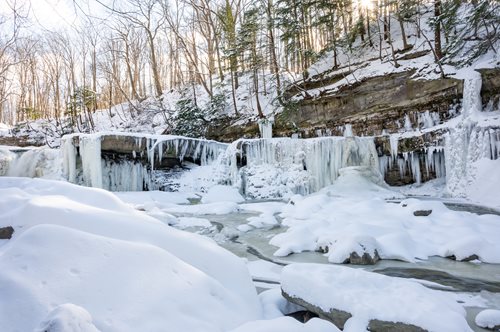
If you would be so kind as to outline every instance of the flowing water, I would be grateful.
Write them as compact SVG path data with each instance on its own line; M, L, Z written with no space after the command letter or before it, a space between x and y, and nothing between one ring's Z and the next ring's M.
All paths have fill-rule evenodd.
M483 309L478 304L492 308L500 309L500 264L489 264L474 262L459 262L439 257L431 257L427 260L423 260L413 263L391 260L382 260L372 266L358 266L352 265L353 268L359 268L395 277L423 280L424 285L439 291L452 292L458 301L464 303L467 313L467 319L473 331L487 331L476 326L474 322L475 315ZM251 230L245 233L238 231L237 227L247 223L247 219L260 214L247 211L222 215L204 215L203 218L209 219L213 226L205 229L194 227L185 230L202 234L211 237L223 247L237 255L250 261L263 260L282 266L293 263L316 263L329 264L326 257L318 252L305 252L284 257L274 257L273 254L278 248L269 244L270 239L277 234L286 231L286 227L277 226ZM480 214L491 213L490 209L470 204L453 203L447 203L451 209L471 212ZM276 280L259 277L253 277L260 290L278 286Z

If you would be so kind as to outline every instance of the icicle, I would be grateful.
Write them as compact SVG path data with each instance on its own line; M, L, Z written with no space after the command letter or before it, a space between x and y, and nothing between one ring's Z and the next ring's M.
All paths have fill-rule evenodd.
M264 118L265 119L260 119L258 122L259 129L261 137L262 138L266 139L268 138L272 138L272 134L273 120Z
M69 182L76 183L76 157L77 153L76 148L73 143L73 138L74 140L75 135L67 135L62 138L62 145L61 145L63 160L63 167L64 173Z
M353 134L352 125L350 124L346 124L344 128L344 132L343 133L344 137L351 137L355 136Z
M102 170L101 147L101 135L80 135L80 155L82 160L82 164L83 176L84 185L93 187L98 188L103 188Z
M395 161L398 155L398 149L399 137L395 135L390 135L389 139L390 139L391 156L392 156L393 161Z
M412 124L410 118L408 114L405 115L404 125L404 129L407 131L412 131L413 129Z

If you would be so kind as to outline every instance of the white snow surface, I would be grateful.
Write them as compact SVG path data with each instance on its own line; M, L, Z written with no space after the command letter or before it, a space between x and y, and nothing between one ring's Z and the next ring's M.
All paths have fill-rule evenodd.
M202 196L201 201L203 203L226 202L242 203L245 199L242 197L237 188L229 186L219 185L215 185L209 189L207 193Z
M500 310L489 309L481 311L477 316L476 315L475 321L478 326L491 329L500 327Z
M261 318L261 307L246 267L243 261L206 238L174 229L157 220L131 208L109 192L55 181L2 177L0 181L0 227L13 226L15 230L13 238L0 247L0 319L3 331L31 331L43 321L52 310L61 304L70 303L80 306L89 312L96 327L101 331L158 331L169 325L173 330L216 331L232 329L247 321Z
M303 324L291 317L281 317L273 319L267 320L253 321L245 324L230 332L335 332L340 331L336 326L329 322L318 318L314 318Z
M461 306L448 296L440 292L429 289L415 282L342 266L335 266L319 264L292 264L285 267L282 274L282 289L291 296L300 298L328 312L332 309L347 311L353 315L352 320L365 323L364 329L370 320L375 319L394 322L401 322L418 326L430 331L440 332L449 331L471 331L465 319L465 311ZM348 331L360 331L350 327Z
M355 168L348 168L341 176L334 185L323 189L319 192L305 197L298 195L292 198L281 214L282 224L289 227L286 232L274 236L269 243L280 248L275 252L275 256L283 256L304 251L312 251L328 248L327 259L333 263L341 263L348 258L351 252L356 252L361 256L366 251L372 253L376 250L382 259L393 259L413 262L417 259L424 259L436 255L446 257L454 255L458 260L465 259L474 254L478 255L481 261L491 263L500 263L500 246L497 239L500 232L500 217L496 215L477 215L473 213L449 210L442 202L407 199L398 204L386 202L386 198L397 197L397 194L370 181L364 173ZM414 216L414 212L420 210L433 210L429 216Z

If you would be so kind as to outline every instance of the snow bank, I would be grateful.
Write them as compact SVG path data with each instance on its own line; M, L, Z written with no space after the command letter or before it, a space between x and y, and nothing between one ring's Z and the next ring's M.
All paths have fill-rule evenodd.
M229 291L223 284L164 250L152 245L114 239L55 225L38 225L27 230L4 248L0 260L1 270L0 278L3 290L0 312L3 329L30 331L57 305L68 302L77 304L89 311L97 328L102 331L158 331L167 326L174 331L217 331L231 329L246 321L249 317L239 296Z
M243 261L206 238L174 229L155 219L133 209L118 199L115 195L103 190L76 186L68 183L36 179L0 178L0 227L11 225L16 229L12 240L0 250L5 251L20 251L32 241L45 241L42 231L34 230L22 240L23 233L40 224L52 224L71 228L72 230L48 227L47 231L53 230L52 242L33 247L33 255L44 246L53 249L51 254L65 253L69 259L60 261L78 264L80 258L69 254L78 251L71 249L72 242L64 242L65 236L77 238L82 237L90 244L88 249L85 245L83 254L88 250L98 257L88 256L89 265L103 254L90 248L93 242L103 243L102 248L106 247L105 243L125 241L131 260L141 252L156 252L160 250L162 254L155 254L158 258L172 256L171 261L181 260L190 265L206 278L222 285L233 298L232 305L236 317L243 318L240 322L260 318L260 306L247 269ZM116 269L108 271L113 280L120 279L122 271L117 263ZM40 276L33 275L34 280L19 286L36 287L41 284ZM58 267L41 258L46 264L43 271L50 269L59 274ZM6 267L1 269L5 278L16 271L7 268L10 264L1 264ZM96 276L93 284L87 287L90 294L93 286L98 292L100 279ZM50 308L40 309L37 324L46 316ZM158 262L145 261L146 268L153 268ZM128 257L121 257L120 262L125 266L132 266L127 263ZM6 299L5 305L11 305L12 297L2 297L0 301ZM96 319L93 308L82 305ZM61 302L55 304L67 303L61 292ZM68 244L69 248L58 244L59 242ZM127 286L120 290L126 295ZM19 263L25 265L21 257ZM60 262L58 257L53 264ZM150 283L144 279L145 286ZM1 259L7 259L4 253ZM130 279L131 284L136 279ZM145 276L150 273L142 272ZM84 270L84 265L79 271ZM20 245L16 247L18 240ZM77 230L85 233L80 234ZM97 270L102 268L98 265Z
M403 200L400 204L388 203L385 198L393 197L395 193L368 180L363 173L351 168L345 171L335 184L307 197L295 196L283 210L282 216L282 224L289 227L286 232L276 235L269 243L279 248L274 255L283 256L304 251L327 250L326 255L330 262L341 263L348 258L351 251L361 256L366 249L372 252L376 249L381 259L394 259L412 262L416 259L426 259L430 256L438 255L443 257L454 256L458 259L464 259L476 254L482 262L500 263L500 248L497 238L500 233L500 217L495 215L479 215L449 210L442 202L411 199ZM420 210L432 210L430 216L415 216L413 213Z
M283 268L282 279L282 288L288 295L299 298L320 308L326 312L335 309L349 312L353 315L353 319L363 319L367 325L368 321L374 319L393 322L400 322L419 326L429 331L471 331L465 319L465 310L451 298L440 292L432 290L414 282L341 266L330 266L319 264L292 264Z

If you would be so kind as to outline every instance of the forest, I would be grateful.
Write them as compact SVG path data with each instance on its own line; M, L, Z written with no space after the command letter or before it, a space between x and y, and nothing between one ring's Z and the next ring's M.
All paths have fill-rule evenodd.
M240 86L242 77L246 75L251 85L248 90L256 101L252 111L259 118L265 117L259 97L272 93L275 107L285 105L284 91L295 82L310 78L309 67L319 59L327 55L332 69L349 66L357 62L357 53L368 50L397 68L398 64L396 55L417 47L409 42L411 34L417 34L431 49L443 77L443 65L463 66L492 49L496 54L495 44L500 37L500 3L495 0L461 1L457 0L214 0L130 0L111 2L104 0L74 0L71 4L77 24L55 30L41 28L29 17L30 5L14 0L7 0L7 7L0 18L0 122L12 124L37 119L69 119L72 125L79 124L79 131L92 130L94 125L90 114L98 109L109 109L116 104L129 103L136 112L143 106L142 101L151 100L147 107L157 109L168 121L173 111L161 103L165 92L179 90L187 101L196 106L200 93L214 102L209 112L217 112L221 99L234 117L240 113L235 93ZM464 50L464 43L475 41L475 47ZM391 35L395 24L400 31L397 37ZM229 91L221 98L221 91Z

